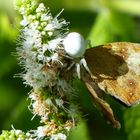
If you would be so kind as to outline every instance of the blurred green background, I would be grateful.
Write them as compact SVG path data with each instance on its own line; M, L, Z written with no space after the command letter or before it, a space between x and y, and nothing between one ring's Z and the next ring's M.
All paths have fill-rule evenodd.
M79 32L86 38L91 40L93 46L106 43L107 42L123 41L136 42L140 42L140 0L46 0L42 0L51 10L54 16L63 8L65 9L61 16L65 19L70 22L70 31L74 31ZM18 62L13 54L16 52L16 39L18 34L20 17L19 18L13 8L13 0L0 0L0 130L5 129L11 129L11 124L17 129L27 130L31 129L35 129L38 125L38 117L31 121L32 115L28 110L27 105L28 107L29 101L26 99L31 88L25 87L22 82L24 82L19 78L14 78L14 75L22 72L22 68L18 66ZM120 121L123 127L119 130L112 128L112 126L107 124L105 120L102 116L101 112L96 109L93 103L86 90L83 86L80 81L75 81L75 86L79 91L79 95L78 100L83 110L83 118L81 122L78 127L74 129L70 135L70 140L105 140L103 139L112 140L140 140L140 105L131 108L127 108L117 102L110 97L105 97L111 105L114 111L116 116Z

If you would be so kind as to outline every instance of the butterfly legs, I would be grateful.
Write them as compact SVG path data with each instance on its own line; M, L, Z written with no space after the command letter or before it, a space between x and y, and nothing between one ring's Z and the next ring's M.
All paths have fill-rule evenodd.
M88 90L89 91L92 98L94 102L102 111L105 118L107 118L108 121L112 123L115 128L120 128L121 126L119 122L115 119L113 112L109 104L98 96L97 92L102 92L98 87L96 83L95 82L91 80L91 77L89 80L89 77L83 76L82 75L82 80Z

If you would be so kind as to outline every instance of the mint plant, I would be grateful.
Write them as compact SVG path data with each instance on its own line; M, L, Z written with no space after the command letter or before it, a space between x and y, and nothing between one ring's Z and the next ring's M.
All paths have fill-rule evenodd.
M70 131L77 123L80 118L80 113L78 110L78 106L75 100L76 91L72 86L72 80L75 76L69 70L67 75L67 70L69 66L68 59L70 64L73 61L69 59L64 48L62 44L64 38L68 33L68 23L63 19L58 19L60 14L63 10L57 15L53 17L49 9L45 7L43 3L38 3L34 0L16 0L15 3L15 7L17 11L21 14L22 18L21 23L20 21L21 27L20 34L17 40L18 48L17 46L17 51L19 63L23 68L24 70L19 76L23 79L25 84L31 87L31 90L29 94L29 98L31 102L29 106L30 111L33 113L33 118L39 115L40 119L40 125L34 130L30 130L27 132L23 132L20 130L3 131L0 137L2 139L20 139L33 140L39 139L62 140L66 140L68 135Z

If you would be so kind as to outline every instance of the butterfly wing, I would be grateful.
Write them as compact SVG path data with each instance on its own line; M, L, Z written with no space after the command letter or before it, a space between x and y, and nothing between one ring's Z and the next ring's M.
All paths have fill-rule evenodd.
M97 77L96 81L99 88L103 90L105 92L113 96L125 104L129 106L136 104L140 101L140 44L124 42L118 42L114 43L111 43L104 45L92 48L86 50L85 54L85 58L88 66L90 70L94 77Z
M84 84L88 90L96 106L100 107L99 108L102 112L104 116L108 121L108 122L112 123L112 125L116 128L121 128L121 126L119 122L120 121L117 121L114 115L112 108L110 106L106 101L99 97L99 94L102 94L102 92L97 85L98 84L94 82L90 76L91 75L86 74L83 70L82 72L82 76L81 78Z

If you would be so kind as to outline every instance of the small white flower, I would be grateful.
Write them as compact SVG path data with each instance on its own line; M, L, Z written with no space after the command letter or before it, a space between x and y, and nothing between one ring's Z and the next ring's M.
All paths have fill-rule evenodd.
M23 43L23 47L27 48L33 45L34 44L34 40L32 40L32 37L30 37L26 38L26 39Z
M49 50L49 47L47 42L46 44L44 44L42 45L42 49L43 53L47 50Z
M48 42L48 49L52 51L53 51L58 47L59 47L62 40L61 38L58 38L54 39Z
M36 98L35 94L30 94L29 97L32 101L35 100L37 100L37 96Z
M62 28L63 25L67 25L66 21L64 20L63 19L60 23L57 18L54 18L52 22L55 29L58 29Z
M62 133L57 133L59 134L53 134L50 139L51 140L66 140L67 139L66 135Z
M41 21L48 21L52 20L52 16L46 14L42 14L41 17Z
M27 26L29 22L28 21L26 17L24 16L23 15L23 19L20 23L20 25L24 26L25 28L26 24Z
M17 138L17 140L23 140L23 138Z
M37 57L37 58L39 61L43 61L44 60L44 56L42 54L38 54Z
M42 30L41 35L45 35L46 33L47 32L43 31Z
M35 21L34 24L35 28L36 27L39 25L39 21Z
M15 134L18 135L22 133L22 131L20 130L15 130Z
M21 14L24 15L25 9L26 8L22 7L20 9Z
M36 132L38 137L40 138L45 136L47 134L44 133L44 129L47 129L42 126L40 126L37 128L37 132Z
M53 23L49 23L49 25L48 23L44 30L47 31L52 31L56 28L55 27Z
M47 101L45 101L48 106L52 106L53 104L52 100L49 98L47 99L45 100Z
M46 9L43 3L40 3L37 9L36 8L36 13L39 13L46 10Z
M51 57L52 62L56 61L60 61L58 59L58 53L54 53Z
M51 37L53 35L53 31L48 31L48 35Z
M59 107L63 108L64 101L61 99L55 99L56 105Z

